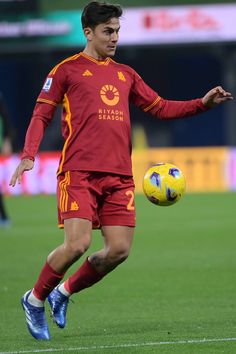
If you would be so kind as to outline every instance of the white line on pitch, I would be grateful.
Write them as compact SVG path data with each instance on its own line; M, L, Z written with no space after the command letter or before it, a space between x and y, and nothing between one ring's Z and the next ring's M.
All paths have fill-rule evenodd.
M236 341L236 338L214 338L210 339L205 338L199 339L172 341L152 342L136 343L132 343L112 345L85 346L66 348L67 353L70 351L95 350L112 349L116 349L138 347L151 347L165 345L191 344L195 344L223 342L232 342ZM39 353L43 353L64 352L65 348L46 348L44 349L26 350L12 351L4 352L0 352L0 354L16 354Z

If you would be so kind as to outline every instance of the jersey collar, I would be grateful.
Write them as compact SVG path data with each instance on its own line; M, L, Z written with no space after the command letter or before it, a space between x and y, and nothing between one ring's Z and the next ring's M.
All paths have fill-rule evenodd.
M83 52L81 52L81 55L88 60L89 60L97 64L98 65L108 65L110 63L111 59L109 57L107 58L103 61L96 60L96 59L88 55Z

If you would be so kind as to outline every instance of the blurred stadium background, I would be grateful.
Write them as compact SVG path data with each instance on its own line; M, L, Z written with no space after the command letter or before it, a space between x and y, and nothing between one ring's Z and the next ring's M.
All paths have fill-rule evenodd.
M115 60L131 65L164 98L182 100L200 97L215 85L221 84L236 97L236 5L235 1L187 1L142 0L128 1L123 0L118 2L123 5L125 10L122 22L122 29L120 37L120 45ZM86 1L67 0L51 1L43 0L39 1L33 0L14 1L0 0L0 88L6 99L15 133L14 149L16 154L9 158L0 157L0 184L6 193L53 193L55 189L54 178L50 177L55 173L58 157L57 152L61 146L59 114L47 131L42 144L35 171L25 177L23 185L13 191L8 188L9 178L19 158L18 154L22 148L25 134L37 96L48 72L57 63L66 57L82 50L85 42L80 25L80 13ZM134 171L137 187L137 191L141 191L141 179L149 164L167 160L181 167L187 176L188 184L188 191L224 191L236 189L236 136L235 101L210 111L199 117L178 121L163 122L145 114L131 106L133 130L134 159Z

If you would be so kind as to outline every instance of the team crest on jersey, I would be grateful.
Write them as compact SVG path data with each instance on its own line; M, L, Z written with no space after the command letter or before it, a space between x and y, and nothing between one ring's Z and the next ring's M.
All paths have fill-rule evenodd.
M71 202L71 206L70 210L72 211L76 211L80 208L79 207L76 201L72 201L74 202Z
M117 72L119 80L126 82L126 79L124 75L121 71L119 71Z
M43 91L48 92L49 92L50 88L51 88L52 82L53 79L50 77L48 77L45 82L43 87Z

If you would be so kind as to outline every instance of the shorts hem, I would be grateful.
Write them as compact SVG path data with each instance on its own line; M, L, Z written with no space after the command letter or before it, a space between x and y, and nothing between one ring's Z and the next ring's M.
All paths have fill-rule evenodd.
M92 222L92 217L87 216L89 215L78 214L80 213L76 213L72 212L74 213L65 213L61 215L61 218L62 222L67 219L77 218L86 219Z
M106 226L124 226L131 227L135 228L136 226L135 224L121 223L114 223L108 222L110 223L105 224L107 223L100 224L102 225L99 227Z
M136 225L135 220L132 220L132 218L122 218L120 217L114 218L115 217L111 218L112 217L105 218L107 219L101 217L99 220L100 220L101 227L102 226L124 226L135 227Z

